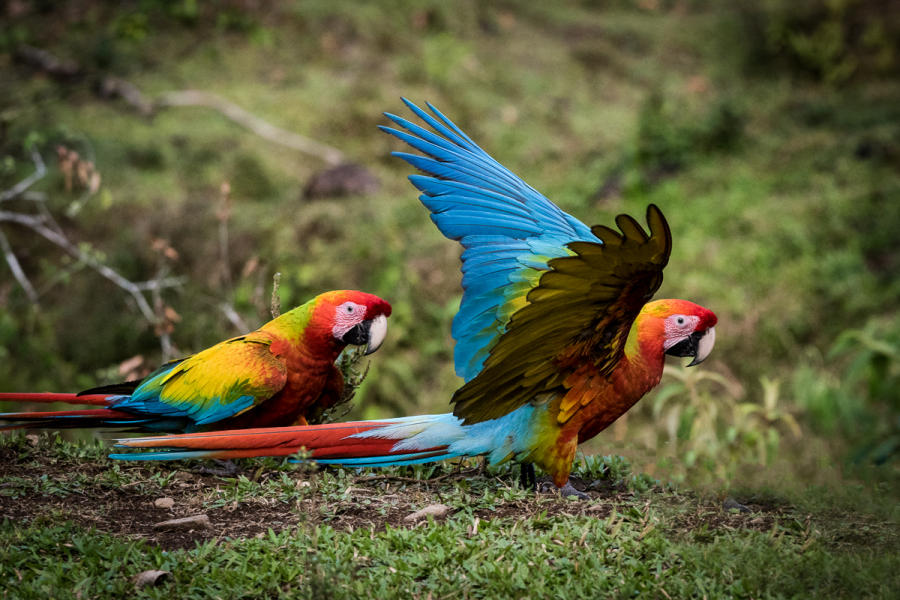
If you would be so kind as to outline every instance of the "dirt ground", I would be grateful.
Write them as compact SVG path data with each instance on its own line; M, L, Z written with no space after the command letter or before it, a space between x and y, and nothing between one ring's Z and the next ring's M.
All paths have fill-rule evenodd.
M104 471L110 468L109 461L49 460L45 463L20 459L9 447L0 450L0 472L7 481L0 484L0 518L25 523L44 517L58 521L67 520L118 536L144 539L165 549L192 548L197 542L261 536L268 530L306 528L325 523L339 530L349 531L360 528L415 527L425 522L411 523L403 519L426 505L443 502L454 490L454 480L463 477L490 477L480 473L446 474L437 479L421 481L401 477L365 475L353 478L342 494L312 494L290 502L263 494L244 496L239 502L209 502L210 492L230 485L226 478L181 470L163 490L148 483L160 467L127 466L128 483L113 486L101 481ZM607 517L615 510L646 510L651 500L639 499L625 488L599 481L589 485L575 479L575 487L587 492L590 500L570 501L550 492L500 503L490 510L480 509L473 514L481 520L504 518L512 520L528 519L538 515ZM678 530L736 528L768 530L786 508L746 503L751 512L725 509L719 501L679 500L660 494L651 501L671 514L666 523ZM206 513L211 527L184 530L162 531L153 527L158 522ZM51 492L28 490L26 486L9 484L10 479L34 481L44 477L61 485ZM317 486L317 474L301 469L289 474L296 486ZM264 485L269 477L281 478L283 472L262 473L247 471L240 473ZM172 508L159 508L155 502L163 497L172 499ZM512 485L510 481L497 480L497 485ZM81 485L66 483L77 479Z

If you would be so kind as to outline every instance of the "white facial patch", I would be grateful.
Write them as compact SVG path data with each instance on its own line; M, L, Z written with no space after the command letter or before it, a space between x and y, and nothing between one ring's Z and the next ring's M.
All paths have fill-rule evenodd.
M699 316L677 314L669 316L665 320L665 331L664 350L667 350L691 334L695 331L700 321Z
M334 324L332 333L335 338L340 339L351 329L365 319L366 307L351 301L347 301L336 307L335 312Z
M700 317L693 315L673 315L666 318L666 338L663 344L663 350L667 350L697 330L697 326L700 322Z

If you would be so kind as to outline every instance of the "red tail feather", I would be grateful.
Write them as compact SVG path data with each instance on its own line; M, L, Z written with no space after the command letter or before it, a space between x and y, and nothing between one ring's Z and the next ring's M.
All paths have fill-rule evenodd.
M75 404L105 406L108 398L114 394L90 394L80 395L73 393L0 393L0 401L45 403L60 402L71 404Z
M174 435L157 437L125 439L120 441L123 446L149 448L169 448L215 450L242 450L284 448L289 450L288 454L297 452L302 446L314 452L317 449L330 449L340 446L361 448L369 446L390 447L398 441L373 438L346 438L356 434L385 426L388 422L381 422L376 424L363 422L350 422L307 426L301 426L236 430Z
M124 412L107 409L85 409L83 410L59 411L25 412L9 413L3 418L11 420L46 419L50 418L69 417L94 417L106 419L146 419L146 417Z
M355 422L272 428L263 428L126 439L119 440L119 445L134 448L176 448L183 451L200 450L209 452L208 457L240 458L262 456L280 456L294 454L305 448L313 459L334 459L416 454L433 451L437 457L447 446L394 452L393 448L400 440L395 438L351 437L357 434L391 425L390 421L373 422Z

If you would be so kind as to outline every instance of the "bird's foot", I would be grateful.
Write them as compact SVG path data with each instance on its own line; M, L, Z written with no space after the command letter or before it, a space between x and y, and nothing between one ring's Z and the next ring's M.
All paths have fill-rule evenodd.
M209 467L203 466L197 469L195 473L202 475L208 475L222 477L234 477L238 474L240 470L236 464L230 460L226 460L212 459L219 466L215 467Z
M528 491L536 491L537 487L536 476L534 466L532 463L522 463L520 466L520 475L519 482L521 487Z
M590 499L589 494L578 490L571 484L572 483L568 481L563 487L558 490L561 496L566 497L570 497L574 496L580 500L586 500Z
M586 500L590 499L590 495L577 489L572 485L571 481L567 481L563 487L559 488L555 486L552 481L546 481L541 483L538 490L542 493L557 493L563 497L574 497L580 500Z

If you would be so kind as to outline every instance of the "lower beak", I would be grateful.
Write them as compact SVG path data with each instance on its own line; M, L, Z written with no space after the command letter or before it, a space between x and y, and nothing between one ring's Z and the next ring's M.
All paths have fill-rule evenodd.
M703 331L695 332L670 348L665 353L673 356L684 357L690 356L694 359L687 365L688 367L697 365L703 362L709 355L714 347L715 339L715 326Z
M387 319L384 315L380 315L373 319L364 321L356 325L346 332L341 339L345 344L360 345L366 344L365 356L374 352L382 345L386 335L387 325Z

